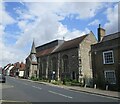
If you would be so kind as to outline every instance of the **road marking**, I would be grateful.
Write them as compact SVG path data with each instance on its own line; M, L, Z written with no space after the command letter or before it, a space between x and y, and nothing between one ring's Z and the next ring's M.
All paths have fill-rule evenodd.
M20 101L8 100L0 100L1 102L6 103L17 103L28 104L32 104L32 103L24 101Z
M42 88L34 86L31 86L37 89L41 90Z
M7 84L2 84L4 85L0 85L0 90L3 89L9 88L13 88L14 86Z
M74 97L69 96L59 93L52 91L49 90L49 92L54 94L62 96L68 98L72 99Z

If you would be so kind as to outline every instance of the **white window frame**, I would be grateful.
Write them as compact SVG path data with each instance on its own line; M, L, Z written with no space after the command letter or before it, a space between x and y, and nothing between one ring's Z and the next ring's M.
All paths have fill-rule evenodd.
M103 63L106 64L113 64L114 62L114 57L113 50L109 50L111 51L104 51L103 54ZM113 62L106 63L105 60L105 53L110 53L108 52L112 52L112 56Z
M112 84L116 84L116 79L115 70L106 70L104 71L105 81L106 79L106 72L113 72L114 74L115 82L113 83L109 83Z

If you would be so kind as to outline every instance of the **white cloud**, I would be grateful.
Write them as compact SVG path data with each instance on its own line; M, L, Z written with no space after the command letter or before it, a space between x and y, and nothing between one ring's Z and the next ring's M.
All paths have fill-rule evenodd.
M118 31L118 4L117 4L113 7L115 8L108 8L106 12L107 17L107 21L108 21L104 26L105 30L106 28L106 33L109 34L113 33Z
M61 2L59 3L26 3L28 10L28 11L21 10L17 10L18 14L20 14L20 18L23 20L18 22L18 25L22 30L23 31L16 43L16 46L19 47L24 47L24 45L28 43L26 40L26 38L30 39L27 41L32 41L33 37L39 45L52 40L57 39L63 38L63 37L65 34L67 38L67 36L68 30L70 35L70 32L65 26L61 25L62 24L58 21L64 19L65 17L70 15L71 14L78 14L77 18L81 18L82 19L86 18L90 18L94 16L99 8L101 8L101 3L78 3L72 2L74 3L67 3ZM32 17L36 17L34 22L30 23L29 24L28 19L34 18ZM75 36L71 35L68 36L70 38L75 38ZM81 30L77 30L75 31L79 31ZM28 16L29 17L27 18L26 16Z
M7 3L7 1L10 2L20 2L23 6L24 4L24 2L32 2L30 3L35 2L41 2L39 3L43 2L45 3L48 2L52 2L50 3L57 2L57 3L64 2L119 2L119 0L90 0L92 1L88 0L83 0L85 1L81 0L33 0L35 1L31 0L5 0Z
M99 23L100 25L100 20L96 19L95 20L88 24L88 26L96 25L95 26L97 25L97 27Z
M18 25L21 30L26 31L23 29L26 29L27 23L27 21L23 20L22 20L18 22Z
M12 24L16 22L8 13L9 12L6 12L4 3L0 3L0 66L2 66L8 63L13 61L18 60L18 59L16 55L17 54L14 50L16 49L10 47L6 44L5 44L4 40L5 42L5 36L6 32L5 34L5 29L7 25ZM19 51L17 52L20 54ZM18 57L20 58L22 56Z
M0 56L1 54L0 59L0 66L5 65L9 63L14 63L18 61L24 61L25 55L28 53L25 53L22 51L18 49L13 48L15 47L5 46L3 43L2 46L2 51L0 51ZM1 45L1 44L0 43L0 45Z
M18 48L23 50L24 49L26 45L30 44L30 41L31 43L34 37L36 45L37 46L53 40L58 39L63 39L64 36L66 41L67 40L77 37L81 36L89 32L89 29L82 30L84 31L74 29L76 30L72 31L68 30L66 26L63 25L58 21L63 19L70 14L78 14L78 17L76 18L81 18L81 19L85 18L89 18L95 15L96 14L96 10L100 7L101 3L86 4L84 3L65 3L61 2L63 3L26 3L28 10L29 11L18 9L17 12L20 15L18 19L18 25L22 32L18 38L14 47L16 49ZM25 54L30 52L29 51L28 49L28 51L22 54L25 58ZM35 20L32 22L27 22L30 20ZM20 59L23 58L21 55ZM87 15L85 14L88 13ZM31 48L30 46L29 48ZM16 52L15 53L16 55Z
M8 14L9 13L5 11L5 8L4 3L0 3L0 21L1 19L0 24L1 24L5 26L11 24L15 23L15 20Z
M58 31L56 35L59 37L56 37L61 39L63 36L64 38L64 36L68 31L67 27L62 25L61 23L58 28Z
M77 2L73 2L71 3L65 3L61 9L61 11L60 11L63 16L65 16L69 14L78 14L77 19L87 19L95 16L98 10L103 7L103 3L95 2L94 3L90 2L86 3L87 2L79 2L81 3Z
M24 60L27 55L29 52L29 50L25 51L26 46L31 43L34 37L35 41L35 42L37 46L53 40L56 39L61 39L65 36L65 40L71 39L76 37L81 36L89 32L89 28L85 28L85 30L78 30L74 29L74 31L70 32L72 31L68 30L66 26L62 25L59 21L64 19L65 17L70 15L71 14L77 14L77 19L88 19L95 16L98 10L103 7L103 3L83 3L85 2L77 3L78 2L66 3L62 2L56 3L51 3L45 2L47 3L39 2L41 3L36 2L38 3L24 3L24 6L27 6L27 10L18 7L16 10L16 8L14 9L19 16L16 22L4 9L4 13L3 14L7 20L2 23L4 23L4 27L2 27L0 27L4 34L4 28L7 25L10 24L17 22L18 25L21 30L21 34L17 37L17 40L14 46L7 45L7 47L2 41L3 52L4 60L3 62L7 64L9 62L13 62L17 61ZM29 20L32 20L32 22L29 22ZM1 62L0 64L1 66Z
M76 29L73 31L72 32L68 31L64 36L65 40L69 40L74 38L82 36L89 33L91 31L87 28L84 28L86 29L82 31L80 30L76 30Z

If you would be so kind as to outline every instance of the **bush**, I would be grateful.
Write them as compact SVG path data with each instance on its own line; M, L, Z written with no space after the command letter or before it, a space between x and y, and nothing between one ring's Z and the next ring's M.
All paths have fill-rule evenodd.
M71 83L72 86L80 86L80 83L76 80L72 80Z
M38 81L38 78L37 78L33 76L30 78L30 79L34 81Z
M55 81L53 82L52 83L52 84L59 85L63 84L60 82L62 81Z
M72 80L72 83L80 83L76 80Z
M66 85L66 83L71 83L72 80L69 78L65 77L63 80L63 84Z

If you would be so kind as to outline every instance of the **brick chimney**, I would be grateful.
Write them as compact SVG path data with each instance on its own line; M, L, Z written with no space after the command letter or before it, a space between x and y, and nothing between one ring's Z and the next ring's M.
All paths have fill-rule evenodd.
M105 35L105 29L104 29L100 27L101 25L99 23L98 34L98 42L101 42L102 40Z

